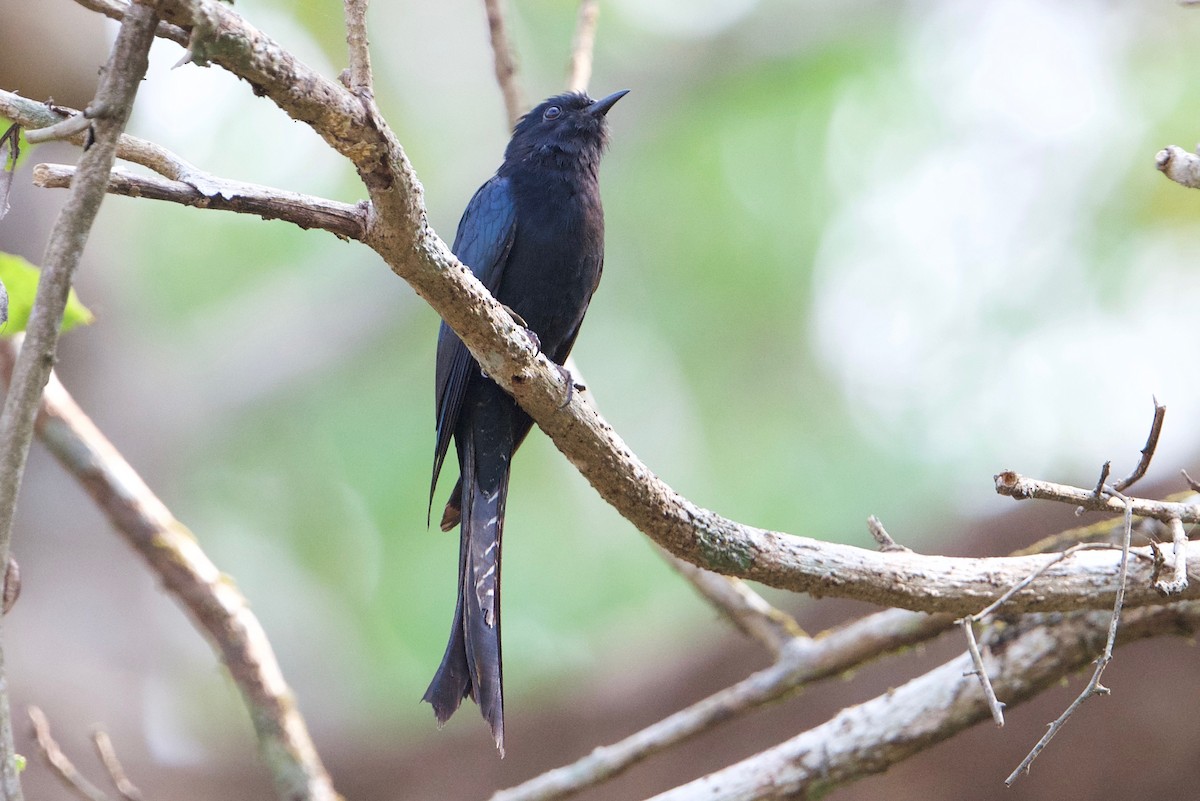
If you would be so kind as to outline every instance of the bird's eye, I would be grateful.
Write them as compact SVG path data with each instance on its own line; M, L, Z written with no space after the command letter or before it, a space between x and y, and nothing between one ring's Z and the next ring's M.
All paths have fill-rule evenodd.
M546 109L543 115L543 120L553 120L557 118L561 115L561 109L557 106L551 106Z

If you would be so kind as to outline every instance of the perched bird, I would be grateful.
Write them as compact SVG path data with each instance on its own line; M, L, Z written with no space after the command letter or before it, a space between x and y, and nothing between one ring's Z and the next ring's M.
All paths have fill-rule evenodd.
M460 220L452 251L535 338L545 356L561 366L570 352L602 272L604 224L598 181L599 164L607 139L606 114L628 89L594 100L582 93L565 93L542 102L518 121L498 172L476 192ZM452 436L455 442L461 475L440 522L444 531L460 525L458 596L450 638L440 666L424 696L443 724L469 694L479 705L500 752L505 754L500 629L500 559L505 506L512 456L530 430L533 420L482 371L461 341L443 321L439 333L436 364L437 435L429 507Z

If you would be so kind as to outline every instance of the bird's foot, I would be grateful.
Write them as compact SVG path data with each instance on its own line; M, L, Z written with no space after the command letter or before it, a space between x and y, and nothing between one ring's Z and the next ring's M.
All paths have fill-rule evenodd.
M576 382L571 372L564 365L554 364L567 387L566 399L559 405L558 409L563 409L570 405L576 390L582 391L587 388L581 383Z
M503 307L518 325L523 329L534 345L534 355L541 352L541 348L540 339L535 332L531 329L523 318L509 306L502 304Z

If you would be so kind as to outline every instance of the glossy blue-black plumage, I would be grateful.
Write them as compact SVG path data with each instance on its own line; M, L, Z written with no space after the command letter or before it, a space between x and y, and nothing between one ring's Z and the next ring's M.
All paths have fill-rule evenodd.
M459 224L452 251L536 336L545 355L560 365L566 360L602 271L604 228L597 173L607 137L605 114L625 92L619 92L597 101L577 92L550 98L525 115L515 128L499 171L475 193ZM459 592L451 634L442 662L424 697L441 723L448 719L468 695L477 701L503 755L504 735L500 627L500 560L505 504L512 455L531 428L532 421L507 394L485 375L457 336L443 323L439 332L436 375L437 436L430 501L451 440L455 442L461 476L441 518L443 530L460 524Z

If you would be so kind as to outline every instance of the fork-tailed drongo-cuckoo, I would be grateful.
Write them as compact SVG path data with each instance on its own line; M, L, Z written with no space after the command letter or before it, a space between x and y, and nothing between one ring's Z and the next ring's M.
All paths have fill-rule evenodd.
M536 338L544 355L559 365L566 361L602 272L604 226L597 172L607 137L606 114L627 90L594 101L583 93L562 94L544 101L518 121L498 172L474 194L459 224L452 251ZM443 531L460 525L458 596L450 637L441 665L424 696L443 724L468 695L477 702L503 756L504 740L500 622L501 543L511 458L533 425L530 417L482 371L456 334L443 322L439 333L436 363L437 434L430 505L441 467L454 437L461 476L442 517Z

